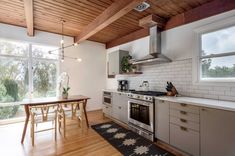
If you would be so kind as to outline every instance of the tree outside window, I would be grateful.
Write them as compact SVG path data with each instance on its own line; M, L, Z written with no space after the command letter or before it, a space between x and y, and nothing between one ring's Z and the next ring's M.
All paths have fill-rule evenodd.
M0 119L5 119L22 116L23 112L22 108L19 106L19 102L32 97L30 94L33 93L33 98L37 98L56 97L56 88L57 76L58 68L57 70L58 62L58 58L49 54L48 53L49 49L53 49L57 47L51 47L18 42L14 42L0 39ZM29 85L32 84L32 86Z

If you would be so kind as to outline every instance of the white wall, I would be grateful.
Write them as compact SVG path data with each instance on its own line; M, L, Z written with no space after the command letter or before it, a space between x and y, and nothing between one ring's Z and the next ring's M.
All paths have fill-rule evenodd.
M106 52L105 45L95 42L88 41L84 41L76 47L72 47L65 50L65 54L68 56L83 58L81 64L74 60L69 59L65 59L65 61L60 64L61 72L67 71L70 77L70 83L71 89L69 93L72 95L78 94L82 94L87 96L91 98L88 102L87 110L101 109L102 99L102 91L105 87L105 68ZM61 36L56 34L39 31L35 31L35 36L31 37L27 36L27 33L25 28L18 27L0 23L0 38L36 43L46 45L56 46L60 46L60 42ZM65 44L69 44L73 43L73 38L69 37L65 37Z
M197 84L193 83L192 71L193 67L192 68L193 57L195 50L196 43L195 38L195 30L206 25L217 22L223 22L222 20L228 18L235 17L235 10L215 16L198 21L172 29L162 32L162 53L174 61L171 63L149 66L142 67L143 74L136 76L118 76L114 79L107 79L106 84L109 89L117 89L117 79L125 79L129 80L131 89L137 89L143 80L148 80L153 90L159 90L164 91L165 89L166 81L172 81L177 87L180 94L189 96L210 98L215 99L230 100L235 101L235 83L229 86L226 84L218 86L213 84L205 85ZM106 51L109 53L119 49L124 50L128 50L132 56L136 58L140 58L148 54L149 48L149 37L145 37L116 47L111 48Z

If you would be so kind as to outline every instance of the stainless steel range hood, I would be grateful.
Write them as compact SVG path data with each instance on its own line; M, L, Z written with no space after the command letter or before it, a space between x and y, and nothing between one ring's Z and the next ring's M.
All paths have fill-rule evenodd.
M149 28L150 33L149 50L149 54L146 56L142 58L137 60L133 60L132 64L153 64L164 63L171 62L171 60L167 57L161 54L161 34L159 28L157 26L153 26Z

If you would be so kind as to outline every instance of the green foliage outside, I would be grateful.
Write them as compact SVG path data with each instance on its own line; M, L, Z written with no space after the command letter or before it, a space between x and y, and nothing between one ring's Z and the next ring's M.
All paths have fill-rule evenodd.
M28 66L27 49L24 45L11 43L12 42L7 42L0 40L0 54L16 56L22 55L26 58L2 57L0 55L0 119L4 119L11 118L15 116L20 106L14 106L14 102L22 101L24 99L29 97L29 73ZM33 79L34 97L50 97L56 95L56 73L57 71L56 64L52 62L40 61L34 61L33 68ZM3 106L5 102L8 106ZM12 106L9 106L9 103L12 104Z
M235 75L235 65L234 63L233 67L220 66L216 66L213 68L211 68L211 64L212 60L210 59L204 59L202 62L202 78L226 78L230 77L229 78L233 77L234 79Z

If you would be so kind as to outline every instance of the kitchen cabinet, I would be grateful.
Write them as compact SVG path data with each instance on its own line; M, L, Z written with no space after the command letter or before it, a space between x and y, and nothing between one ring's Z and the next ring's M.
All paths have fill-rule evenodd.
M169 144L169 102L161 100L156 100L155 103L155 132L156 138Z
M222 110L213 109L205 108L201 108L200 110L201 138L201 156L234 156L235 154L235 148L234 150L235 144L235 112L231 112Z
M129 54L129 52L128 51L118 50L119 51L112 52L108 54L108 75L114 75L121 74L123 73L121 69L121 61L124 56L128 56Z
M113 97L112 106L112 117L116 119L125 123L127 123L128 117L128 98L126 94L120 93L113 93L112 99Z
M108 116L111 116L112 108L110 105L107 105L103 104L103 112L106 116L110 117Z
M199 156L200 154L200 130L199 132L200 126L200 122L199 124L200 117L199 113L200 111L200 107L188 105L189 104L176 103L170 102L170 144L173 146L194 156Z

